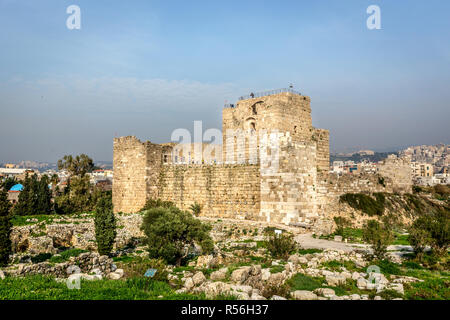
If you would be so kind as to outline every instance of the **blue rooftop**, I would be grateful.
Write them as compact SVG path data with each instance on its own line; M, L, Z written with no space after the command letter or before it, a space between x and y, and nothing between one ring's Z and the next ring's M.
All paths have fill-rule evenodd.
M15 192L19 191L23 191L23 187L24 188L22 184L17 184L13 186L10 190L11 191L17 191Z

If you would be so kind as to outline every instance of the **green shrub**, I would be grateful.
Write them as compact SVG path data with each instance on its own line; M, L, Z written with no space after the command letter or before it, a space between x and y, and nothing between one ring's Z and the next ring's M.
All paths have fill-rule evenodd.
M450 185L443 185L439 184L439 185L434 186L434 192L437 194L441 196L449 196L450 194Z
M395 290L390 289L388 290L383 290L383 291L376 294L385 300L391 300L397 298L403 298L403 295Z
M281 285L277 284L269 284L265 286L261 292L261 295L268 299L275 295L283 297L289 297L289 287L286 283Z
M41 253L35 256L31 257L31 261L34 263L40 263L49 260L52 256L52 254L50 253Z
M169 201L163 201L160 199L155 199L157 200L152 199L148 199L144 206L140 211L144 211L149 210L155 208L170 208L175 207L175 204L173 202Z
M440 211L430 213L419 217L414 221L409 231L410 233L410 242L419 258L423 257L423 253L426 246L431 246L433 253L439 256L443 256L447 254L447 251L450 245L450 211L446 210L438 210Z
M289 255L295 252L298 248L298 247L292 235L287 233L283 233L279 235L275 234L269 235L269 238L267 242L266 247L269 252L271 256L277 259L288 259Z
M336 229L335 234L339 235L343 237L344 237L344 229L350 225L350 220L344 217L338 216L333 218L336 225Z
M0 189L0 266L6 266L9 261L9 257L12 252L12 244L10 238L12 227L11 217L10 213L11 205L7 198L6 192Z
M87 252L89 251L81 249L75 248L71 248L73 249L68 249L63 251L57 255L52 256L49 261L50 262L55 263L59 263L67 261L71 257L77 257L82 253Z
M202 208L201 209L201 205L196 202L190 206L190 209L193 215L195 216L199 216L201 212Z
M412 187L413 193L422 193L426 192L429 193L429 189L428 191L427 188L419 186L416 186L416 185Z
M8 202L8 197L5 190L0 189L0 267L6 266L9 261L9 257L12 252L11 241L11 231L13 226L11 220L11 213L10 215L11 205L9 201Z
M167 281L167 277L168 273L166 270L167 264L161 259L152 259L140 257L134 257L126 261L118 262L118 266L124 270L124 273L127 278L131 278L144 277L145 272L149 269L156 269L157 271L151 279L157 281Z
M366 224L363 229L363 240L371 245L373 252L373 256L378 259L381 260L385 259L387 252L387 246L392 242L393 238L393 232L386 225L379 222L375 220L369 220Z
M168 263L174 263L179 266L188 255L188 248L196 243L200 245L204 253L212 252L214 245L209 233L212 228L208 225L193 217L190 213L182 211L175 207L169 208L156 208L148 210L143 220L142 229L146 237L144 241L148 246L148 250L150 258L162 258Z
M94 210L98 200L98 196L103 193L93 192L88 174L81 176L74 176L70 177L68 184L63 193L55 197L55 209L56 213L61 214L70 214L75 213L88 212ZM103 194L111 194L110 192L106 192Z
M109 198L103 197L98 200L94 219L96 240L98 249L98 252L102 255L110 255L113 248L114 243L116 236L116 223L115 216L113 212L112 200Z
M39 180L37 175L29 176L27 173L23 183L23 190L20 192L17 204L15 205L13 210L15 215L44 215L52 213L53 209L51 200L52 196L51 191L48 187L50 182L47 175L43 175Z
M381 216L385 209L385 204L386 200L384 194L380 193L374 193L373 195L375 199L368 195L363 194L359 193L354 194L350 193L345 194L340 196L340 202L349 204L353 208L361 211L371 216L378 215L376 216Z

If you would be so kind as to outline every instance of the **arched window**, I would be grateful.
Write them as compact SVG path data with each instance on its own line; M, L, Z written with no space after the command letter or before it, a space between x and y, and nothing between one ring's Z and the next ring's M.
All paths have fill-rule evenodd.
M257 115L257 104L261 104L265 102L262 101L259 101L255 103L251 106L251 111L252 115Z
M252 117L248 118L247 118L245 122L245 129L248 130L252 131L256 131L256 119Z

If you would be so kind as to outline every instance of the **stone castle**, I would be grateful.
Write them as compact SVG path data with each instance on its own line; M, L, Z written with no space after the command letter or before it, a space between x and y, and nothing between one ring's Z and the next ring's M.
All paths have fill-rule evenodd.
M385 164L380 166L380 173L383 177L383 184L379 183L378 175L369 175L361 177L340 177L329 174L329 131L312 127L310 98L290 89L282 89L243 97L234 105L227 105L223 110L223 129L222 145L195 143L188 145L170 143L160 144L139 141L135 136L114 138L114 159L113 203L115 212L137 213L149 199L159 199L173 202L180 208L186 210L194 203L200 204L204 216L254 220L295 225L310 222L326 215L329 207L345 192L403 192L411 189L411 177L408 172L409 164L402 159L387 159ZM211 152L201 154L200 160L195 152L200 147Z

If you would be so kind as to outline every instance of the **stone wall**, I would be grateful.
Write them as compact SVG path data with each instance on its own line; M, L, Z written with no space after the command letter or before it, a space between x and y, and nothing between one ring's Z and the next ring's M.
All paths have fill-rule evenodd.
M113 186L113 204L116 212L122 211L125 212L138 212L144 205L146 200L147 188L147 148L151 143L142 143L135 137L123 137L114 139L113 150L114 177Z
M348 174L340 175L333 173L325 175L323 174L319 174L317 191L318 207L318 211L322 216L329 212L329 207L337 204L341 195L348 193L363 193L386 192L392 192L393 188L393 183L391 179L387 177L382 177L381 175L364 173L360 174Z
M158 198L163 200L172 201L180 208L186 210L197 201L202 207L202 215L208 216L253 219L257 217L260 207L260 169L259 165L163 165L160 170L160 175L158 185Z
M412 172L410 159L405 157L403 158L399 158L395 155L389 155L378 167L378 173L383 176L392 179L392 191L399 193L412 193Z
M14 253L18 253L27 252L31 254L48 253L57 253L59 248L63 247L70 248L74 247L82 249L95 251L97 247L95 240L95 229L92 217L80 219L74 219L70 218L59 221L55 220L50 224L43 222L22 226L13 227L11 235L12 247ZM120 248L126 245L135 238L143 237L143 233L140 229L142 222L142 216L138 214L130 215L116 215L118 228L114 248Z
M60 263L54 264L47 262L33 264L33 263L15 265L3 270L9 276L27 276L40 274L41 275L50 275L59 278L66 278L76 270L74 267L78 267L80 271L86 274L94 272L101 276L114 272L117 268L112 259L107 256L101 256L97 253L93 252L85 252L87 253L82 253L77 257L71 257L68 261Z
M320 129L314 128L313 140L316 144L317 171L322 173L326 175L330 169L330 163L329 140L329 131L324 129Z
M284 135L280 137L279 167L268 168L270 170L262 170L261 183L261 215L265 221L278 223L293 224L308 221L308 219L317 215L316 200L316 145L312 143L305 143L295 142L290 135Z

